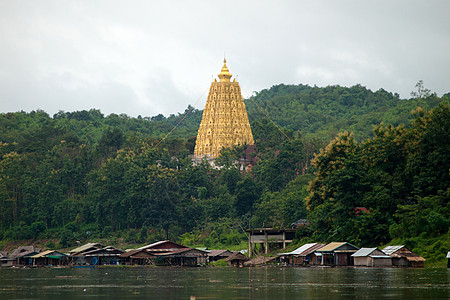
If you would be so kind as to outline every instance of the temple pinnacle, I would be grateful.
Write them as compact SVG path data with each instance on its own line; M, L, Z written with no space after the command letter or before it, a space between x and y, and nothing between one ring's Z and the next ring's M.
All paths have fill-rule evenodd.
M194 153L195 158L201 158L205 156L210 158L214 158L218 156L223 148L233 147L235 145L250 145L254 144L253 137L248 119L247 113L241 92L239 84L236 80L230 83L231 74L226 65L226 59L224 59L224 64L219 75L220 81L214 80L211 85L198 133Z

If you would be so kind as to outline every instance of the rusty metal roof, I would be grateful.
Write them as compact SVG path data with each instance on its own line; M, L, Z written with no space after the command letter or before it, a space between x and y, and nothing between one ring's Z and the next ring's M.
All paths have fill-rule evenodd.
M163 253L152 253L156 256L175 256L180 257L187 256L196 257L207 256L207 252L202 250L191 248L183 248L179 249L176 249L172 251Z
M168 251L172 251L177 249L188 248L190 248L189 247L173 242L169 240L162 240L164 241L160 241L138 248L137 247L138 250L145 249L153 251L161 251L159 252ZM166 248L161 248L162 244L163 245L166 244L169 246Z
M55 258L59 258L67 256L67 255L56 250L48 250L34 255L29 258L37 258L46 257Z
M143 258L154 257L156 256L152 254L143 249L139 250L138 249L136 250L132 250L121 254L120 257L124 257L139 258Z
M83 253L83 255L88 256L118 256L125 252L124 250L111 246L107 246L105 247L100 249L96 249L86 252Z
M358 248L346 242L332 242L316 250L318 252L331 252L335 251L342 252L354 252L359 249ZM340 246L341 247L346 245L348 245L354 249L351 250L347 249L339 250Z
M210 251L206 251L208 252L208 256L210 257L221 256L229 256L233 254L231 251L227 250L208 250Z
M261 256L254 258L244 263L245 266L253 266L265 264L274 260L278 258L276 257L270 257Z
M249 260L249 258L243 254L239 252L236 252L229 256L230 257L225 258L225 262L226 260L227 262L232 260L236 260L245 261Z

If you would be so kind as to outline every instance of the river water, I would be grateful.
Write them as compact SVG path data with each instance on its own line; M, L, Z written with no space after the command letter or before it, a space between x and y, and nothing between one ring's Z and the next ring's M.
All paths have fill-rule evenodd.
M272 267L246 268L216 267L190 268L162 267L132 268L111 267L94 269L0 269L0 299L61 299L65 300L82 298L97 299L274 299L278 300L283 299L450 299L450 286L449 282L450 270L446 269L354 268L288 268Z

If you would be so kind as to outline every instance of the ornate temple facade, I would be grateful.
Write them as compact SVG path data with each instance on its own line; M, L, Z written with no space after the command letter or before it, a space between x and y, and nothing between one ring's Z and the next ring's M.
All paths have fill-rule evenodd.
M203 157L212 158L217 157L222 149L244 144L253 145L254 141L240 87L236 79L231 80L232 75L229 71L226 65L226 61L224 58L224 64L219 75L219 83L215 78L211 85L205 108L203 114L197 137L194 156L197 160Z

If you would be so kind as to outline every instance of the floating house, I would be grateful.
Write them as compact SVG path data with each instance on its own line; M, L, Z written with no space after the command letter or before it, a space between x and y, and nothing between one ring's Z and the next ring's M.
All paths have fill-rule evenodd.
M221 259L224 259L232 255L233 253L232 251L226 250L208 250L207 253L208 259L208 263L217 261Z
M31 256L35 255L39 253L40 253L41 249L33 246L21 246L19 247L13 251L9 257L11 261L12 266L31 266L33 261L32 262Z
M0 252L0 268L3 267L12 267L13 265L13 259L9 257L8 253L6 252Z
M98 265L105 265L118 264L119 260L118 257L126 251L119 249L112 246L103 246L102 244L94 243L90 243L77 248L70 251L70 256L74 265L89 265L93 266Z
M423 268L424 266L425 259L407 248L403 245L394 246L386 246L382 251L387 255L391 257L393 266L408 267L414 267Z
M148 252L147 250L143 249L136 249L138 250L133 250L123 253L119 256L122 263L126 265L155 265L155 260L156 256Z
M340 266L350 266L354 264L353 258L351 255L359 250L359 248L350 244L346 242L332 242L314 251L321 262L321 265Z
M355 267L356 266L380 267L392 266L392 258L384 253L380 250L375 247L373 248L361 248L359 250L350 256L353 257Z
M97 249L101 249L105 247L106 246L99 243L88 243L86 244L69 251L69 255L72 256L79 255L86 252Z
M82 253L88 263L91 265L115 265L119 264L120 258L119 260L119 256L125 252L124 250L116 248L112 246L108 246L101 249L96 249Z
M186 246L173 242L169 240L163 240L139 248L136 250L145 250L151 254L155 256L155 264L165 266L195 266L205 264L207 263L208 252L203 250L190 248Z
M317 257L314 252L318 249L326 245L324 244L313 243L304 244L304 245L290 252L286 253L282 253L278 254L285 262L291 265L314 265L319 264Z
M65 254L61 252L54 250L46 250L48 251L41 252L29 257L33 260L32 265L35 266L56 266L67 265L69 260L68 259L68 255Z
M239 252L235 252L230 256L224 259L230 266L241 267L245 265L243 264L249 260L249 258L243 254Z
M196 266L203 265L207 263L207 257L208 253L203 250L186 247L186 248L177 249L169 252L159 253L153 253L156 257L155 259L156 265L167 266Z
M263 256L259 256L244 262L244 266L253 266L264 265L273 264L277 263L277 257L269 257Z
M139 250L146 250L151 253L158 253L171 252L180 249L190 248L189 247L173 242L169 240L162 240L164 241L159 241L136 249Z

